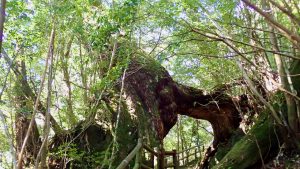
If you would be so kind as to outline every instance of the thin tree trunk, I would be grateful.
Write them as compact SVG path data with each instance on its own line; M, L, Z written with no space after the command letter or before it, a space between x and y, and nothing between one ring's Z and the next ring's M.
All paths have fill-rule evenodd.
M2 55L8 64L11 65L11 68L16 76L18 77L17 79L19 84L22 84L22 88L21 89L24 94L27 98L30 98L34 103L37 99L37 97L31 88L27 81L22 80L23 78L23 76L19 70L19 65L18 65L14 62L15 60L15 58L12 60L3 49L2 51ZM61 133L62 131L61 127L60 127L52 115L50 115L50 120L52 128L53 129L55 133ZM41 101L39 101L38 105L38 109L40 113L44 116L45 116L45 112L46 110Z
M291 131L297 132L298 128L298 123L297 110L296 103L293 97L289 94L285 92L284 93L285 97L287 106L287 111L288 121L289 127L293 130ZM280 77L281 84L284 89L291 93L293 93L293 92L290 85L288 79L288 74L286 73L286 69L285 67L283 58L279 55L278 54L274 54L275 60L277 67L278 72ZM275 29L271 26L269 26L270 35L269 33L269 35L273 50L277 52L281 52L280 51L278 44L277 38L275 33ZM266 11L272 11L271 8L267 2L263 1L264 9L265 7ZM273 18L271 13L268 14L270 18Z
M237 59L235 60L239 68L242 72L242 74L246 82L249 86L250 89L253 93L267 108L271 110L272 115L278 124L283 124L281 119L278 115L278 114L274 109L274 108L258 91L246 72L246 71L241 62L240 59ZM217 29L217 33L221 35L218 35L223 38L223 42L227 45L228 49L233 53L235 53L239 54L242 58L242 59L247 61L251 63L256 67L257 67L257 65L247 59L242 53L244 53L244 52L239 50L232 42L227 39L227 37L230 37L227 32L226 30L225 30L219 25L210 17L209 13L206 9L202 8L206 13L207 16L213 24ZM247 0L243 0L241 1L245 1L249 2Z
M67 45L67 49L66 53L62 53L62 66L64 78L64 80L67 86L68 90L67 107L67 114L69 122L69 123L72 126L76 125L77 119L73 111L72 93L72 91L70 79L70 74L68 68L69 70L68 61L70 56L70 52L73 40L73 37L71 37L71 38Z
M253 9L263 16L268 22L270 22L273 27L274 28L278 30L279 32L283 33L283 35L287 38L299 48L300 48L300 36L294 33L283 25L279 23L276 21L265 12L249 1L247 0L242 0L245 4Z
M278 3L273 0L268 0L271 4L275 6L288 16L291 20L291 21L295 23L299 26L300 26L300 18L299 18L295 15L288 9L284 9L286 8L282 6Z
M25 150L26 145L30 135L30 133L34 124L35 120L35 116L39 106L40 98L43 89L46 76L46 74L48 67L49 60L51 56L51 50L53 49L54 43L54 32L51 32L49 46L48 54L47 56L45 68L44 72L42 76L41 85L35 102L33 111L31 120L27 130L27 132L22 145L20 152L18 156L18 161L17 165L18 169L22 169L22 164L23 154Z
M82 49L82 44L80 43L79 49L80 61L81 59L80 67L80 71L82 84L84 88L84 92L83 96L84 104L87 105L88 103L88 94L87 89L88 91L87 79L85 71L85 65L87 65L83 62Z
M6 4L6 0L1 0L1 7L0 11L1 9L0 13L1 11L0 22L0 52L1 54L3 39L4 38L3 35L4 26L5 18L5 12ZM0 58L1 60L1 56L0 54Z
M47 104L46 109L47 109L45 118L44 133L44 139L42 143L41 147L37 156L35 164L35 169L38 169L39 167L39 163L41 160L41 168L47 168L46 161L48 149L48 138L50 131L50 117L51 99L52 87L53 75L52 77L53 69L53 65L54 45L54 41L53 44L50 49L49 54L50 55L49 62L48 81L47 100ZM53 27L52 29L51 36L55 37L55 31Z
M264 85L263 85L267 90L271 91L275 89L272 84L271 82L272 74L269 72L271 72L270 61L268 57L267 52L263 50L258 50L258 51L254 53L254 60L256 64L257 65L264 71L262 74L258 74L259 77L258 78L262 80L264 83ZM247 29L248 36L250 37L250 44L252 45L252 49L255 51L257 48L258 47L263 48L262 42L260 41L256 32L255 29ZM246 8L244 9L246 17L245 20L248 22L246 23L249 28L252 28L252 20L251 15L249 9Z
M118 150L117 151L118 143L118 136L117 132L118 133L120 121L121 111L122 98L124 87L126 72L126 68L123 73L121 84L121 87L119 95L120 95L119 98L118 103L117 116L115 126L113 129L114 129L113 134L114 132L113 137L114 137L113 140L113 145L111 157L111 162L109 168L109 169L112 168L112 164L113 164L112 162L114 161L116 154Z

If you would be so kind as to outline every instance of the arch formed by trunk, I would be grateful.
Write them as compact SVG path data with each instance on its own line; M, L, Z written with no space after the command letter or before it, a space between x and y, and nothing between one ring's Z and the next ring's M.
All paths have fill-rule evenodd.
M208 94L204 94L202 90L182 85L174 81L166 70L161 66L149 59L133 59L129 65L128 74L125 79L125 91L127 95L137 102L140 102L143 108L151 120L150 126L156 132L157 139L162 140L176 123L178 114L189 116L193 118L206 120L210 122L214 131L214 144L227 140L235 129L239 127L241 119L239 112L236 107L233 99L224 93L218 91Z
M110 161L112 167L116 167L130 152L136 144L138 137L143 136L144 142L152 147L157 147L161 143L172 127L176 124L178 115L185 115L193 118L206 120L210 122L212 126L214 134L214 141L210 153L203 164L204 168L211 164L210 162L216 151L215 148L222 149L222 145L228 146L228 143L239 127L241 119L237 105L242 109L248 106L248 103L242 103L227 95L221 90L217 90L207 95L201 90L180 84L174 81L168 73L160 64L149 58L140 58L133 58L128 66L124 80L124 89L122 106L119 118L119 126L115 132L118 148L112 161ZM229 145L230 146L222 156L216 154L223 163L228 166L244 163L246 159L238 159L238 161L227 165L226 159L237 158L229 154L230 150L236 141L241 140L238 145L244 147L240 150L250 149L251 150L258 144L267 147L269 146L277 148L276 134L266 132L275 131L269 129L270 125L264 125L264 123L268 124L272 124L271 119L265 117L263 122L258 124L251 133L251 135L257 135L254 141L248 142L250 136L238 137L239 139ZM74 140L80 149L87 152L92 149L80 145L87 145L94 148L91 152L109 151L110 147L108 143L112 141L110 133L103 132L97 137L91 137L98 134L91 132L99 130L89 130L90 127L95 127L95 125L86 126L83 122L84 129L81 133L77 131L83 127L77 127L76 133L80 133L73 139L68 137L72 137L72 130L66 136L69 140ZM250 161L246 161L245 168L252 166L260 162L258 151L248 151L253 153L246 155L258 157ZM66 165L62 159L51 158L54 168L59 166ZM269 153L267 148L263 148L260 153L267 156ZM99 149L93 143L104 145L104 143L108 146ZM89 164L82 161L73 161L74 164ZM112 103L109 97L104 100L108 105ZM65 136L61 135L55 137L61 137L57 140L65 140ZM240 148L235 148L233 154L239 154L242 152L235 152ZM59 148L60 142L52 144ZM116 112L112 112L115 114L112 121L116 121ZM94 138L92 140L80 138ZM105 138L107 139L97 140L99 138ZM222 164L217 165L222 167Z

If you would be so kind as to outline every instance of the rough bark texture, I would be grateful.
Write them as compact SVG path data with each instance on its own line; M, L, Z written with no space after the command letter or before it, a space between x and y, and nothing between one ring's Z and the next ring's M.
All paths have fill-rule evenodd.
M25 153L23 157L23 164L28 167L30 163L33 163L35 158L37 155L41 145L41 141L39 137L39 134L36 123L34 123L32 130L29 137L28 142L25 148ZM27 132L28 127L30 122L30 118L26 117L27 116L21 113L18 113L16 116L16 121L15 125L16 129L16 149L17 154L20 152L22 145L23 142Z
M16 114L15 119L16 141L16 153L17 157L21 150L23 142L26 136L27 131L32 117L33 111L33 106L36 100L36 97L28 82L26 71L25 63L23 61L20 68L15 65L12 67L15 73L17 81L15 85L15 102ZM22 160L21 168L25 166L22 165L28 166L31 164L33 164L36 157L41 146L41 141L39 132L35 121L34 119L33 125L28 138L28 142L27 142ZM50 118L54 130L57 134L61 131L59 126L54 119L51 115ZM37 109L45 116L46 110L40 101Z
M125 85L126 92L133 98L138 99L142 105L143 109L147 112L151 122L151 127L156 133L157 139L162 140L176 123L178 114L189 116L198 119L203 119L209 121L212 125L214 132L214 144L227 140L235 129L238 128L241 119L238 111L232 98L223 93L218 91L210 94L204 94L201 90L179 84L172 79L166 70L154 61L143 59L138 60L132 60L132 61L129 67L129 74L126 78Z
M159 64L148 58L136 58L131 60L124 81L124 90L120 116L119 125L114 133L117 139L118 146L116 156L113 161L110 161L111 148L110 144L113 138L109 131L96 123L97 119L96 117L93 122L83 122L77 125L77 127L67 132L60 132L53 138L49 149L52 155L49 159L49 168L97 168L95 167L108 168L110 162L114 169L130 152L136 144L139 137L144 137L144 143L156 148L176 123L178 114L189 116L193 118L206 120L210 122L214 131L214 141L206 159L203 164L204 168L211 165L217 168L245 168L257 165L267 157L270 153L278 150L278 144L277 135L275 132L272 120L267 117L262 117L246 136L241 139L241 134L236 132L239 126L241 119L237 105L242 109L248 106L247 99L241 97L240 100L235 100L220 90L205 95L201 90L179 84L173 80L165 69ZM111 105L112 122L116 122L116 108L115 101L119 96L115 98L107 98L102 100L108 105ZM220 161L216 166L209 161ZM216 149L220 150L214 157ZM90 159L99 159L95 161Z
M181 85L174 81L168 73L160 64L149 58L136 58L131 60L125 78L122 109L120 114L119 125L115 134L117 138L118 150L113 161L111 161L113 167L118 165L128 154L136 144L138 137L143 137L145 143L153 147L158 147L171 128L176 124L178 114L185 115L195 118L207 120L212 124L215 136L214 141L215 146L221 142L225 142L238 127L241 120L239 113L232 98L219 91L211 94L205 94L200 90L190 87ZM88 151L87 147L95 147L94 143L101 144L106 142L98 138L94 138L99 141L85 141L79 138L85 137L90 138L95 133L80 129L83 131L78 136L74 133L79 132L76 130L60 136L56 136L52 146L52 152L54 147L58 147L64 143L74 139L73 143L79 144L80 148L83 144L88 146L79 150ZM62 163L67 164L60 159L55 160L53 158L51 163L55 164L53 168L59 168ZM79 165L75 160L71 165ZM115 110L111 110L113 114L117 114ZM84 142L75 141L79 139ZM111 103L106 100L107 104ZM86 156L92 155L87 153ZM110 149L105 149L109 151Z
M31 107L29 102L24 96L20 89L23 88L19 85L15 86L17 93L15 98L16 112L15 122L16 142L16 152L18 155L20 151L25 137L28 129L29 124L31 120L32 107ZM22 163L22 167L26 166L28 167L30 163L33 163L35 158L37 155L41 145L41 141L39 137L40 136L37 127L36 123L34 122L31 132L29 136L28 142L25 148L25 153L23 156Z

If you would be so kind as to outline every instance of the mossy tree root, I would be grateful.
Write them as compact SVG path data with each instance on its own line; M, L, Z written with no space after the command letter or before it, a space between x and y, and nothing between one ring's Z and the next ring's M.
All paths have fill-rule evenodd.
M282 142L282 138L279 130L279 126L275 125L272 118L268 115L264 114L259 117L258 121L249 132L249 133L236 143L217 165L213 166L213 169L236 168L240 169L257 167L264 164L266 161L278 153L280 146Z

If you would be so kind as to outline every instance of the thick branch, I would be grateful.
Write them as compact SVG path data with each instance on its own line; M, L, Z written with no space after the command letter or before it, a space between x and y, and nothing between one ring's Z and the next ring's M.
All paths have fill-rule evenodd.
M177 98L178 110L177 108L179 114L186 115L198 119L202 119L206 120L210 122L213 128L215 137L214 142L215 146L219 142L226 141L231 135L234 130L239 127L239 125L241 118L237 109L236 108L232 98L225 94L217 91L213 93L206 95L203 94L202 91L191 87L179 86L179 91L180 91L176 97Z
M129 65L128 75L125 80L125 90L126 94L138 99L134 100L140 100L144 110L147 111L150 116L153 125L158 135L159 139L163 139L169 131L177 122L177 115L180 114L199 119L203 119L209 121L212 125L215 137L214 143L222 142L229 138L232 132L238 127L241 120L238 110L235 107L232 98L220 92L216 92L211 94L205 95L201 90L179 84L174 81L165 69L153 61L154 62L145 61L142 64L141 61L133 60L130 66Z

